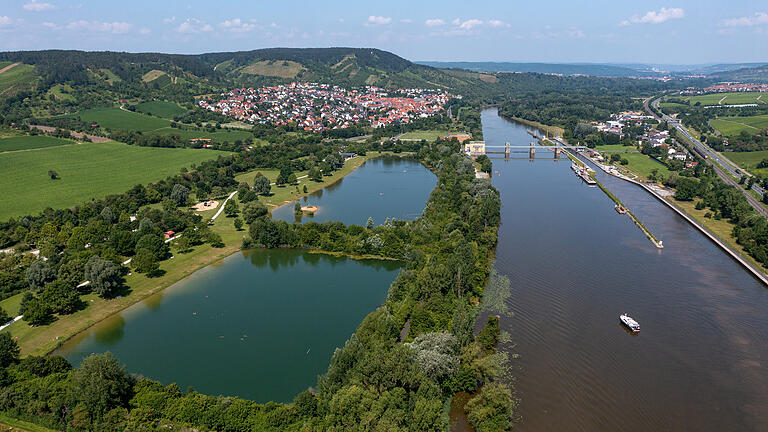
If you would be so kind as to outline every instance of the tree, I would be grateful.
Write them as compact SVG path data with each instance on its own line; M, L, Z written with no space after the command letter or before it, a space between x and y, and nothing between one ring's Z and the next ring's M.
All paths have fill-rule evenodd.
M151 277L159 268L159 265L156 260L153 252L145 248L143 248L138 250L133 258L132 257L131 264L136 272L140 273L144 273Z
M126 406L130 397L132 385L130 377L110 352L103 354L93 354L83 360L81 367L72 373L72 387L75 398L84 405L89 417L93 420L100 419L113 408Z
M262 217L268 213L268 208L262 203L257 201L253 201L246 204L243 209L242 214L245 223L250 225L252 223L258 218Z
M691 201L698 195L699 183L697 180L691 178L685 177L680 177L678 180L676 193L675 194L675 198L682 201Z
M279 229L276 222L268 218L259 218L250 226L250 234L253 240L260 244L261 244L268 248L275 248L279 246L281 241Z
M152 234L145 234L137 241L135 249L137 253L140 249L146 249L152 253L156 261L160 261L166 258L169 252L169 247L160 236Z
M47 261L37 260L32 263L28 268L26 274L26 280L31 290L36 292L41 290L49 282L55 279L56 274L49 263Z
M297 200L294 205L294 212L295 216L301 216L303 215L301 207L301 205Z
M105 206L100 214L101 218L106 222L110 224L114 223L116 219L116 217L109 206Z
M488 173L492 172L492 163L490 159L487 155L481 155L477 157L476 161L480 164L481 168L481 171Z
M238 232L239 231L242 230L243 222L243 220L238 217L234 221L234 226Z
M115 293L122 285L123 281L120 272L119 267L110 261L103 259L98 256L94 255L87 262L84 269L84 276L90 282L90 286L93 291L102 297L109 297Z
M49 308L51 313L66 314L72 313L80 307L81 302L78 293L73 287L62 281L57 280L47 285L40 296L40 301Z
M48 176L49 176L51 180L56 180L60 178L57 172L53 170L49 170L48 172Z
M288 183L293 185L298 183L298 180L295 174L296 173L292 173L288 176L287 181Z
M263 176L257 176L254 180L254 188L253 190L257 193L261 195L268 195L271 190L271 185L269 179L262 175Z
M319 167L316 166L311 168L308 174L308 178L313 181L320 182L322 181L322 172Z
M511 391L505 386L499 383L489 383L482 387L481 392L467 402L466 407L469 421L477 432L492 432L508 430L512 427L511 421L516 404L516 400L512 396Z
M343 160L339 154L333 153L326 157L325 162L330 166L331 170L335 170L340 169L343 165Z
M306 193L304 194L308 193L308 189L306 184L304 185L303 186L303 193Z
M484 327L479 333L477 337L477 341L484 350L488 351L494 350L497 345L500 337L499 318L496 316L489 316L486 324Z
M239 212L239 207L236 201L232 199L229 199L225 205L224 208L224 213L225 213L227 217L236 217Z
M374 221L372 217L369 217L366 223L366 228L368 229L372 229L374 226Z
M282 174L278 174L277 178L276 179L276 183L279 187L280 186L286 183L286 179Z
M189 197L190 191L189 189L182 185L177 183L173 187L170 197L179 207L185 205Z
M3 308L0 308L0 325L3 324L10 322L12 318L8 314Z
M38 298L32 297L25 302L23 316L23 320L26 321L32 325L42 325L47 323L52 319L50 307Z
M6 331L7 332L0 333L0 367L6 367L19 361L20 354L20 350L15 340L13 340L10 333Z

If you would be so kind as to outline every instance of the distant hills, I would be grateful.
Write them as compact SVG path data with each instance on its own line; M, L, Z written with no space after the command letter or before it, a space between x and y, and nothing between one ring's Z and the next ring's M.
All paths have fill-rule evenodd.
M747 82L764 83L768 82L768 65L763 65L758 67L744 68L716 73L710 76L710 77L719 81L732 81Z
M420 64L437 68L464 69L479 72L518 72L572 75L581 75L615 77L628 77L641 75L638 70L620 66L605 64L592 64L536 63L492 62L417 62Z
M669 75L708 75L763 66L768 63L731 63L686 65L631 63L530 63L504 62L448 62L422 61L417 63L438 68L457 68L480 72L524 72L569 75L580 75L610 77L643 77Z

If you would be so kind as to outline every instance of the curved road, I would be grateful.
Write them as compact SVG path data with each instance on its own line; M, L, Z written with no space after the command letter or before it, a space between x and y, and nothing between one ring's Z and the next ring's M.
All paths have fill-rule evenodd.
M652 98L649 98L644 101L645 110L660 121L665 121L672 126L690 142L696 148L706 155L706 163L713 167L716 174L724 181L742 191L748 202L759 214L768 217L768 210L762 205L760 201L735 181L733 177L741 179L744 171L736 169L734 164L718 153L692 136L682 124L675 119L663 113L661 118L653 111L649 108L649 103ZM755 183L751 188L761 195L765 193L764 189ZM653 100L653 106L657 111L661 112L658 107L659 99ZM723 168L729 172L724 172Z

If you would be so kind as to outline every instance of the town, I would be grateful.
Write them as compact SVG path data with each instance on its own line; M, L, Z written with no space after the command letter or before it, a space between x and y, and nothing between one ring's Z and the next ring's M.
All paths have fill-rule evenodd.
M425 89L407 89L387 90L372 86L367 86L348 90L338 86L314 83L294 83L287 85L280 85L255 89L251 88L237 88L221 95L221 99L211 100L205 99L198 101L198 105L202 108L229 116L241 121L253 123L269 123L279 126L295 123L305 131L322 131L332 129L342 129L358 124L369 125L376 128L394 124L408 123L414 119L428 117L442 110L446 102L453 96L444 91Z

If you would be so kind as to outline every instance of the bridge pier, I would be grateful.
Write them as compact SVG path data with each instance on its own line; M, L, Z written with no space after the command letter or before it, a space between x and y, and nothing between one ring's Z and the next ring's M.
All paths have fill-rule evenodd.
M561 151L563 151L558 147L560 146L556 146L554 152L554 157L555 159L559 159L561 155Z
M535 157L535 143L531 141L530 146L529 153L529 157L530 159L534 159Z
M505 144L505 158L509 159L511 154L510 144L511 143L507 142Z

